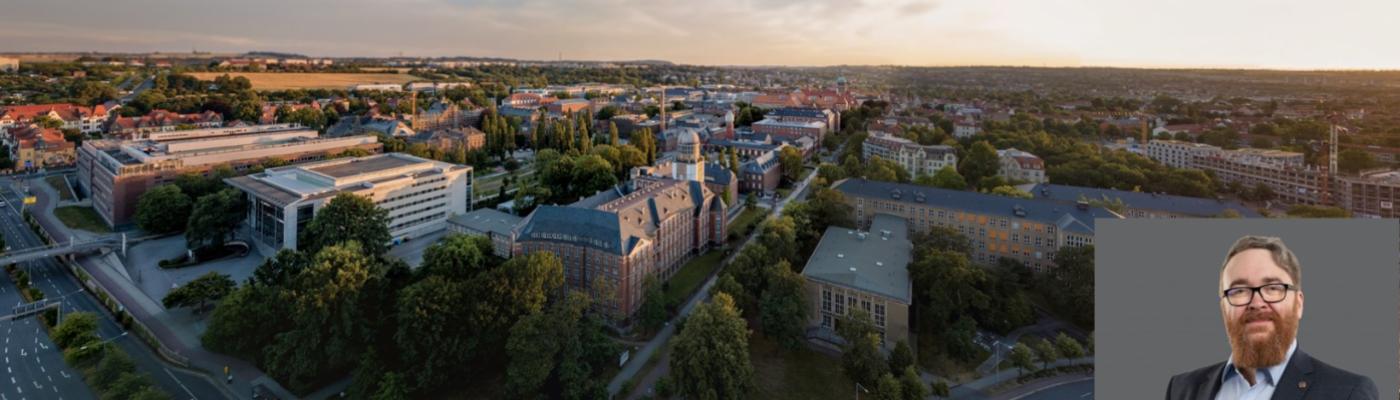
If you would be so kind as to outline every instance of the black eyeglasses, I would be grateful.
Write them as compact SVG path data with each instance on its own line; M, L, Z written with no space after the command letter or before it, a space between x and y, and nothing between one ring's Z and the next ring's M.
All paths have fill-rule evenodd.
M1294 285L1282 283L1275 283L1254 287L1235 287L1224 290L1222 296L1230 304L1234 306L1244 306L1249 304L1252 300L1255 293L1259 294L1264 302L1269 303L1278 303L1286 298L1287 292L1297 290Z

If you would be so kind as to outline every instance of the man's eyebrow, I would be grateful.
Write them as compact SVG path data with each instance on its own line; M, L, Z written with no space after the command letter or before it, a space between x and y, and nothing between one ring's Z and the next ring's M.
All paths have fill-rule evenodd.
M1262 279L1265 284L1276 283L1282 283L1283 281L1280 277L1270 276ZM1239 285L1244 285L1249 283L1245 278L1238 278L1230 282L1228 286L1233 287Z

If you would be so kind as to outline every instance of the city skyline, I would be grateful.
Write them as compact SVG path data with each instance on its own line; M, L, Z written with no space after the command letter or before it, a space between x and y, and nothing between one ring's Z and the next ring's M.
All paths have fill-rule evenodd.
M1400 45L1385 38L1400 36L1400 26L1386 24L1385 17L1400 12L1400 3L1354 0L1327 4L1299 1L1241 1L1221 4L1199 0L1147 5L1095 0L1050 3L1019 0L967 1L901 0L884 3L856 0L797 2L770 0L711 2L596 0L562 4L545 1L396 0L388 2L314 0L288 3L261 0L239 3L187 3L158 0L141 0L121 4L74 0L10 5L0 19L1 52L185 52L194 49L218 52L272 51L331 57L446 56L496 57L529 60L577 60L600 61L658 60L701 65L897 65L930 66L1001 65L1066 67L1089 66L1153 68L1400 69Z

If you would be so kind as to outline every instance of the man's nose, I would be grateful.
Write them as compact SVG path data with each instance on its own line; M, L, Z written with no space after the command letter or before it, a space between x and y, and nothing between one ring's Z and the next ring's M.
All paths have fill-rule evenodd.
M1264 309L1269 307L1269 303L1264 300L1262 291L1254 291L1251 296L1251 300L1246 306L1250 309Z

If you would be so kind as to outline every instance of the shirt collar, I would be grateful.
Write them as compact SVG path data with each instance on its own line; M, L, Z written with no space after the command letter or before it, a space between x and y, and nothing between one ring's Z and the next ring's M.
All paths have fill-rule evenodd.
M1271 386L1276 385L1278 379L1282 374L1289 363L1296 350L1297 344L1295 339L1291 344L1287 352L1284 360L1280 363L1264 369L1260 369L1255 371L1256 384L1266 382ZM1229 381L1233 377L1241 375L1233 363L1233 352L1225 365L1221 380L1222 385ZM1257 379L1263 374L1263 379Z

